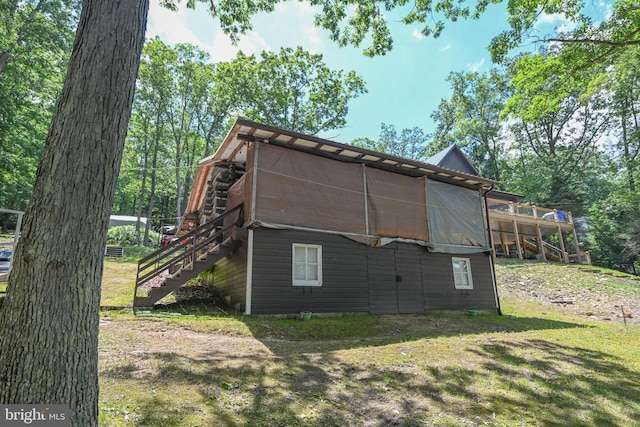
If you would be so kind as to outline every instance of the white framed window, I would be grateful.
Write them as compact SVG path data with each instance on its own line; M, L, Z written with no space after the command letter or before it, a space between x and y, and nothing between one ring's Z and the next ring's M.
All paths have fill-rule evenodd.
M293 286L322 286L322 245L317 245L292 243L293 261Z
M454 279L455 289L473 289L473 282L471 270L470 258L452 257Z

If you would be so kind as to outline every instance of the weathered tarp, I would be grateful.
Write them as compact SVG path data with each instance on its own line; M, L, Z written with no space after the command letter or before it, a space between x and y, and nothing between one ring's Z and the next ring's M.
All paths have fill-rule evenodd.
M479 191L441 182L408 176L355 163L343 162L273 145L260 144L257 154L257 168L253 167L255 152L253 147L247 151L247 171L241 181L237 182L229 192L229 208L244 200L244 221L276 228L299 227L343 234L352 239L369 245L378 246L396 240L417 242L436 252L465 253L488 251L488 246L481 199ZM256 179L255 217L251 218L253 183Z
M430 229L430 249L435 252L456 253L463 253L484 252L489 250L487 238L487 233L483 214L481 197L478 191L452 185L428 179L427 190L427 198Z
M366 234L364 186L361 165L341 162L285 148L266 144L259 147L258 156L256 207L256 221L362 234Z
M424 178L411 177L368 167L365 172L366 176L368 201L369 229L370 234L383 237L393 237L429 241L427 211Z

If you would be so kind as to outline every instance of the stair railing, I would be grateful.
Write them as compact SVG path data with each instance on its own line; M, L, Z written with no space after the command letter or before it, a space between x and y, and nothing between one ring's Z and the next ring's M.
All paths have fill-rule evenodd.
M154 278L167 269L171 271L183 268L196 261L198 257L207 252L214 243L221 243L224 234L236 225L234 224L222 227L225 218L234 212L242 208L243 204L240 204L182 236L165 246L139 260L134 291L134 301L139 287Z

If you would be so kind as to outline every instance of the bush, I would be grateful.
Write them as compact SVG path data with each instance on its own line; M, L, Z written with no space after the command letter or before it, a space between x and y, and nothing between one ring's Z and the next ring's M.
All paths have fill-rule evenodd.
M135 227L131 225L125 226L117 226L109 229L107 235L107 244L123 246L128 245L134 245L137 243L135 233ZM151 230L149 232L149 242L147 242L147 246L155 246L159 240L159 233ZM141 240L144 235L144 228L140 228Z

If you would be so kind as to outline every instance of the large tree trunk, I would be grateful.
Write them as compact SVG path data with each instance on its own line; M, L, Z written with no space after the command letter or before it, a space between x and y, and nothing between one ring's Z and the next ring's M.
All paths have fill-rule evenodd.
M97 350L98 338L100 290L106 235L131 107L148 11L148 0L85 0L63 89L38 171L32 197L26 212L22 234L16 252L7 295L0 313L0 402L4 404L70 404L72 426L97 426L98 402Z

